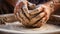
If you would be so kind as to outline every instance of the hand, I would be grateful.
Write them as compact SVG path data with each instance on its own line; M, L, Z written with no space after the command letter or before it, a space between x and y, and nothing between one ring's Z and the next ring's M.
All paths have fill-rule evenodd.
M50 6L52 5L50 5L46 3L46 4L37 5L36 7L38 7L32 11L31 13L30 11L30 15L33 15L34 18L32 18L30 24L33 23L34 23L33 26L34 27L39 27L45 24L48 20L51 14L54 10L53 11L54 8ZM36 14L37 14L37 15L36 16ZM35 15L35 16L34 17L34 15Z
M46 4L37 5L36 7L38 8L34 9L31 13L30 11L30 15L36 15L36 14L38 15L33 17L35 18L32 18L31 23L36 22L33 26L34 27L39 27L45 24L48 20L51 14L54 10L54 8L52 4L50 4L46 3ZM52 6L51 7L51 5L52 5ZM40 19L40 20L39 21L39 19Z
M24 26L29 27L40 27L47 22L51 13L50 12L51 10L49 6L44 4L37 6L35 6L35 9L31 10L29 10L27 3L26 1L26 5L24 2L19 2L15 8L14 12L16 17Z
M23 25L28 26L26 25L30 26L28 25L30 21L30 17L31 18L29 13L28 6L33 9L32 6L35 7L35 5L31 3L27 2L26 2L21 1L17 3L15 9L14 8L14 13L16 17Z

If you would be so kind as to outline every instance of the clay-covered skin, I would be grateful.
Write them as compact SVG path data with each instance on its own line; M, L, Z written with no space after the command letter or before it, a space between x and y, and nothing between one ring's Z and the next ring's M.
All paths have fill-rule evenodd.
M42 8L40 9L36 8L32 10L29 10L27 6L30 6L30 3L23 1L21 1L17 3L14 11L16 17L24 26L29 27L40 27L44 24L45 24L44 20L45 21L47 17L45 17L46 13L39 10L42 10ZM34 4L31 3L31 6L34 6ZM35 6L35 7L36 7L37 6ZM41 12L42 12L42 13L41 14ZM44 17L44 18L43 19L43 17Z
M19 2L17 3L15 8L14 11L15 16L24 26L29 27L40 27L45 24L48 20L52 12L54 11L55 5L52 1L44 3L45 4L40 4L36 5L31 3L26 0L19 0ZM30 10L29 7L31 8L32 5L34 8ZM52 5L52 6L51 7L51 5Z

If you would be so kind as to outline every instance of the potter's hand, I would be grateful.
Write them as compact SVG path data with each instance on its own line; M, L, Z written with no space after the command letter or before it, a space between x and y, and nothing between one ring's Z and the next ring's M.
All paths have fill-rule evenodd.
M33 27L39 27L45 24L48 20L51 14L54 10L54 7L50 5L52 5L52 3L48 4L48 3L44 4L41 4L36 6L36 9L32 10L32 12L30 12L30 15L34 16L33 17L31 20L30 25L32 22L33 24L34 22Z
M26 2L21 1L17 3L15 9L14 8L14 13L16 17L23 25L27 26L31 26L30 22L31 18L31 15L29 13L31 12L29 12L29 8L31 9L31 8L34 9L33 6L34 8L34 4L31 3L26 1ZM28 9L28 5L29 7Z

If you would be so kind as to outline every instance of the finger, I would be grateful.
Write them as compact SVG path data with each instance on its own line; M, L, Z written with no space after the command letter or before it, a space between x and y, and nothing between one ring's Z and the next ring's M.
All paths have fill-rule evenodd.
M48 20L47 17L43 17L45 18L42 18L42 20L40 20L36 23L32 26L34 27L38 27L38 28L45 24Z
M34 5L32 3L28 2L28 4L29 6Z
M20 3L17 3L15 8L14 9L14 14L16 14L17 13L19 9L21 9L24 4L23 2L18 2Z
M34 24L38 22L37 21L41 20L46 14L44 13L46 12L43 12L39 14L38 15L31 19L30 24Z
M29 20L26 16L22 9L21 10L23 11L20 11L20 15L24 22L22 22L24 25L28 25L29 21Z
M28 7L31 11L32 10L36 7L36 5L29 2L28 3Z
M27 18L31 17L30 16L28 12L30 11L28 10L27 6L23 6L22 9Z
M43 11L44 10L41 6L40 8L35 9L31 11L30 10L30 15L34 15L38 13Z
M16 18L21 22L23 22L23 20L20 16L20 11L22 10L17 10L16 9L17 13L15 13Z

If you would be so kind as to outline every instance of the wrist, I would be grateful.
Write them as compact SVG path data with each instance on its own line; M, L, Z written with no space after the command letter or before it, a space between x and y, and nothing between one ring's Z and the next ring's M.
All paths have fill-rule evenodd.
M52 9L52 13L53 12L60 8L60 0L53 0L51 1L50 1L44 4L48 6Z
M50 1L53 2L54 6L54 11L60 8L60 0L54 0Z

